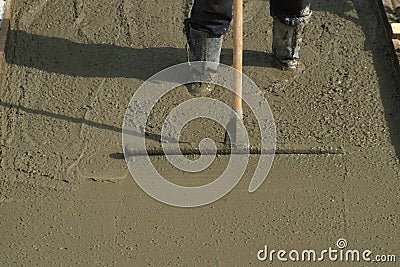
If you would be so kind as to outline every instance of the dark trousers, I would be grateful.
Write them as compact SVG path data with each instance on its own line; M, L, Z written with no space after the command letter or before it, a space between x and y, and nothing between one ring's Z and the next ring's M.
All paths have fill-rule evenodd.
M195 0L194 3L191 14L191 26L196 29L207 32L213 35L224 35L228 29L232 19L232 10L233 0ZM270 12L273 17L278 19L282 22L289 25L297 25L303 22L303 17L308 16L307 12L311 0L270 0Z

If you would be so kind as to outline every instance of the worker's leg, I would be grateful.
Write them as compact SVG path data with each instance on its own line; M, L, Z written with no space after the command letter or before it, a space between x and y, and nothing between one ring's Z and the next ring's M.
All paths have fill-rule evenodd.
M232 10L233 0L195 0L194 3L191 14L190 22L192 27L197 30L209 33L209 34L219 36L224 35L227 31L230 25L232 18Z
M273 43L272 45L274 60L277 66L282 69L296 69L300 63L298 62L299 56L300 46L302 39L302 35L306 24L311 17L310 0L270 0L270 13L274 20L273 23Z
M190 85L189 90L193 95L205 95L215 87L211 84L220 61L220 57L223 39L223 35L227 32L232 18L232 0L195 0L191 14L191 18L185 21L185 30L189 46L189 61L206 61L197 75L201 75L202 79L211 81L210 83L200 84L194 84Z

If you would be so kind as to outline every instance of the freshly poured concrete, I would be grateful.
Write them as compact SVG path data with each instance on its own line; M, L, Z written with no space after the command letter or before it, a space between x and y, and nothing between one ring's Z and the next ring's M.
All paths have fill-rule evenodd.
M334 245L339 238L345 238L352 249L370 249L376 254L395 254L399 256L399 176L398 155L400 147L398 82L393 64L390 43L385 39L384 28L375 1L317 1L313 4L314 16L306 31L301 56L307 70L300 76L271 69L271 18L267 16L268 1L248 1L245 7L245 47L244 72L256 82L268 100L274 115L277 128L277 148L293 148L290 155L278 155L266 181L257 192L250 194L246 191L257 159L254 155L245 176L236 188L224 198L210 205L193 209L174 208L160 203L147 196L133 181L121 156L121 128L124 112L134 92L147 78L166 67L185 61L185 40L181 30L183 2L170 3L154 0L142 2L108 1L17 1L15 25L10 37L6 83L1 90L0 225L2 236L0 255L0 265L87 266L266 266L271 263L257 261L257 251L267 245L275 249L325 249ZM191 176L171 168L163 157L153 157L153 164L173 182L185 185L203 184L216 178L226 164L227 156L221 156L206 172ZM157 147L161 118L175 105L190 98L183 88L177 88L156 107L151 122L149 147ZM202 129L208 125L204 121L190 124L181 138L195 142L206 135L221 142L224 129L218 128L205 134ZM342 148L344 155L296 155L296 148ZM231 64L232 40L231 33L225 39L222 63ZM258 133L250 113L246 113L246 122L252 139L256 144ZM213 97L230 103L224 91L213 92ZM309 266L304 263L283 263L275 261L272 266ZM322 266L351 266L341 262L324 262ZM368 263L351 263L352 266L369 266Z

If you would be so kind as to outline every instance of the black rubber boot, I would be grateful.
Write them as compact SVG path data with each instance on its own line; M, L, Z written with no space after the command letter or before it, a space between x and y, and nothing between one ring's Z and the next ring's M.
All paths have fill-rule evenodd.
M294 26L288 25L283 23L277 19L273 19L273 42L272 46L274 63L277 68L284 70L295 70L299 68L299 55L300 47L302 40L302 36L306 23L301 23L300 25Z
M195 96L206 96L213 90L215 86L212 82L215 80L218 67L220 61L220 57L223 39L223 35L213 35L203 31L196 30L190 26L190 22L186 22L185 31L188 41L188 62L202 61L201 68L197 69L193 68L192 72L194 76L206 82L198 83L193 83L188 85L188 89L191 94Z

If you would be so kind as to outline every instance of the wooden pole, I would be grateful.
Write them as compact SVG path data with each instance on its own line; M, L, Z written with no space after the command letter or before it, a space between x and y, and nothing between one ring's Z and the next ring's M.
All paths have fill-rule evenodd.
M233 79L234 91L233 107L234 113L231 118L230 122L228 123L224 141L225 145L231 144L235 149L241 148L243 144L239 144L244 140L239 140L241 135L239 132L239 125L243 119L242 98L242 72L243 50L243 0L233 0L233 11L234 15L233 20L233 37L234 41L233 58L233 68L237 71L234 71Z
M234 0L233 3L234 18L233 22L234 30L233 35L234 41L233 62L233 66L236 70L234 76L234 87L235 93L233 107L240 119L244 118L243 117L242 102L242 74L243 52L243 0Z

